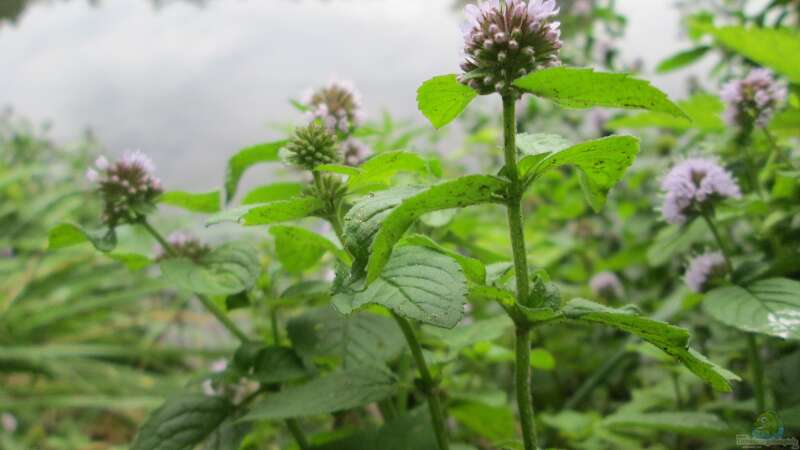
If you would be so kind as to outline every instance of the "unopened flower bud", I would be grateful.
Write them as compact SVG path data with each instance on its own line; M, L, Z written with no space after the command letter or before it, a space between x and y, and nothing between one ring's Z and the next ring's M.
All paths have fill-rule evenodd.
M314 122L306 127L297 128L294 135L289 141L286 147L289 157L289 161L298 166L308 170L313 170L320 165L337 163L341 161L341 157L338 151L336 140L332 132L317 122Z

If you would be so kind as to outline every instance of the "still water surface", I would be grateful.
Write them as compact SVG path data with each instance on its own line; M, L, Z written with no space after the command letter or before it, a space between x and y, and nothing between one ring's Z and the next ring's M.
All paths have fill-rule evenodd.
M430 75L457 72L461 36L457 25L461 19L449 0L238 0L212 1L202 6L185 2L172 2L156 7L144 0L109 0L98 2L77 0L34 3L13 23L0 23L0 104L36 122L52 120L54 140L68 143L89 127L112 154L127 148L139 148L153 156L166 183L173 189L203 189L218 186L226 157L241 147L280 136L277 127L301 118L287 103L287 99L298 96L306 87L323 83L333 76L353 80L362 92L368 113L374 116L386 108L396 116L422 122L415 108L414 91ZM622 49L624 59L642 58L650 66L686 45L679 39L679 16L668 0L619 0L619 9L630 18ZM685 92L682 74L651 78L658 86L680 98Z

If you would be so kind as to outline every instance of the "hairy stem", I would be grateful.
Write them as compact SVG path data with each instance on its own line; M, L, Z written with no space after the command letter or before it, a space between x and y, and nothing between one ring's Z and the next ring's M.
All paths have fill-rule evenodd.
M762 414L765 410L765 394L763 378L763 365L757 344L756 337L753 333L748 333L747 336L749 355L753 380L753 386L755 393L757 414Z
M201 294L195 294L204 306L208 312L215 316L218 321L232 334L238 338L243 343L249 342L249 338L211 299ZM139 222L153 237L161 246L166 253L171 256L176 256L176 252L169 242L144 218L141 218Z
M392 311L392 316L398 324L402 331L408 344L418 369L420 376L422 392L426 395L434 430L438 444L439 450L449 450L448 436L445 426L445 419L443 409L436 391L436 385L425 361L421 346L409 321Z
M520 181L517 160L516 135L515 96L507 94L503 96L504 151L505 159L505 173L509 180L507 207L508 223L513 253L518 303L524 305L528 303L529 284L521 206L523 187ZM516 330L515 350L516 354L515 371L516 394L525 450L534 450L538 448L538 438L534 421L533 401L531 391L530 344L530 330L529 325L515 322Z

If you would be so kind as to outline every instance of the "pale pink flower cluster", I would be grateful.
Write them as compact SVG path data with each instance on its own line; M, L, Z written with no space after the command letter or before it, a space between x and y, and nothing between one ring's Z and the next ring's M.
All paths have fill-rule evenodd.
M87 180L93 183L109 182L114 183L118 183L130 193L134 194L139 190L152 189L157 190L161 190L161 181L154 175L156 168L151 158L139 150L125 151L122 157L117 163L112 165L105 156L99 156L95 161L93 167L89 167L86 172L86 176ZM138 184L133 184L129 180L125 180L124 173L134 172L142 174Z
M718 252L710 252L695 257L690 261L685 273L684 278L687 285L693 292L702 293L707 290L710 281L717 277L724 276L727 270L726 262L722 253Z
M605 299L617 299L623 297L623 286L616 274L608 271L604 271L598 273L591 278L589 283L592 293L596 296Z
M715 200L727 198L741 198L741 190L732 175L713 160L701 158L691 158L680 162L672 168L662 181L661 186L665 193L661 210L664 218L669 224L682 224L686 222L690 214L697 214L699 210Z
M746 125L751 120L759 126L766 126L776 111L786 100L788 93L786 85L775 80L769 70L763 69L754 69L744 79L731 81L722 87L721 96L726 105L725 116L726 122L732 126Z
M157 198L162 192L161 182L155 175L155 166L150 158L140 151L125 151L121 159L113 163L103 156L96 159L93 166L87 170L86 177L91 183L96 185L104 201L103 221L112 227L118 224L137 220L142 210L153 206Z
M362 102L360 94L352 83L347 81L333 80L318 90L308 89L300 100L308 108L307 117L309 121L320 120L329 130L342 133L348 133L363 123L365 115L362 106Z

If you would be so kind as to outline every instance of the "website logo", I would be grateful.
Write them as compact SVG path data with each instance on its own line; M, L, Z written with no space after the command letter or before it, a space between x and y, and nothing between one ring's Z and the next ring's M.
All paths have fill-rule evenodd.
M736 445L742 448L781 447L786 447L795 450L800 450L800 443L796 437L784 437L785 430L784 426L777 414L773 411L766 411L758 416L754 422L751 434L738 434L736 437Z

